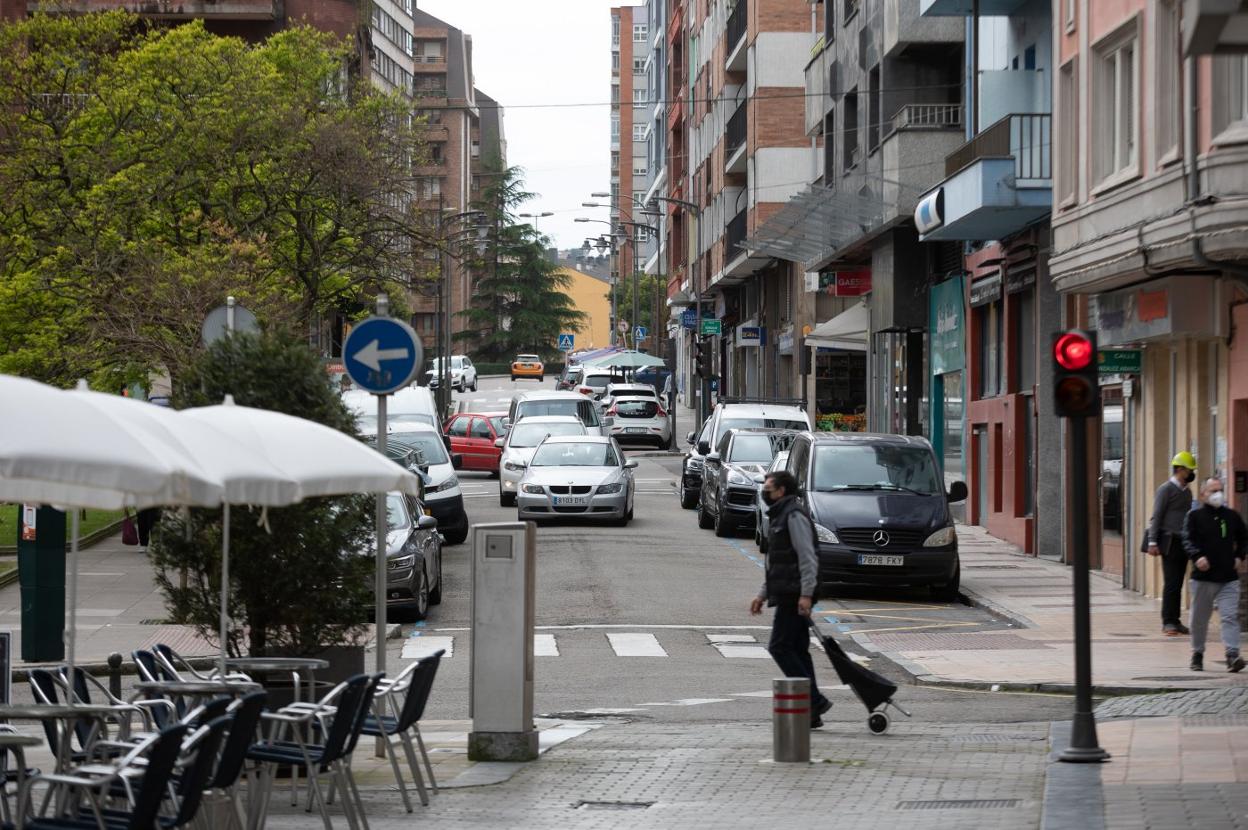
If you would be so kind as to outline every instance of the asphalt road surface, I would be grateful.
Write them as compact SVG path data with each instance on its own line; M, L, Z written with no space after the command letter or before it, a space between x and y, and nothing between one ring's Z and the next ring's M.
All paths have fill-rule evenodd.
M681 457L637 447L635 520L625 528L570 523L538 528L535 700L537 713L652 721L745 721L769 718L771 680L779 673L765 650L771 615L750 616L747 605L762 581L762 560L750 534L724 540L697 528L694 511L681 510L675 492ZM389 642L388 665L394 671L411 659L438 648L449 649L427 715L432 718L467 718L470 627L468 544L445 549L443 601L423 623L403 625L403 638ZM967 605L933 602L928 592L857 589L820 602L815 613L828 626L842 634L885 630L966 632L1005 627L1005 623ZM1071 703L1066 697L961 691L904 685L896 699L925 722L1019 722L1069 718ZM471 523L516 521L515 509L499 506L497 480L479 472L460 474ZM455 395L474 411L505 410L513 395L555 383L482 378L478 391ZM840 682L821 653L816 653L818 681L835 703L830 719L865 720L865 709ZM908 675L878 657L867 665L903 684ZM677 423L678 437L693 427L687 421ZM852 640L841 638L852 652Z

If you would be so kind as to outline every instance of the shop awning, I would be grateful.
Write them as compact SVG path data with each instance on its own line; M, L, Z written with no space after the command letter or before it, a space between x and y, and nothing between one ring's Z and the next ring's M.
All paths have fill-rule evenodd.
M816 326L805 338L806 345L816 347L845 349L859 351L867 351L867 335L870 319L869 310L865 302L860 302L835 317Z

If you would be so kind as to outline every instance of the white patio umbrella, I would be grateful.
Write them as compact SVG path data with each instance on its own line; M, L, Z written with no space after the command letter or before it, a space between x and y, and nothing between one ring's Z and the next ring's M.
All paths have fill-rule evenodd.
M66 656L71 678L75 667L79 518L78 508L117 509L124 507L142 508L165 504L217 504L223 495L223 487L178 444L157 433L151 432L86 396L73 394L26 379L0 374L0 500L46 503L71 508L71 558L68 576L69 624L66 641Z
M667 365L664 360L642 352L629 350L617 352L600 356L584 362L582 365L597 367L632 368L639 368L656 366L661 367Z

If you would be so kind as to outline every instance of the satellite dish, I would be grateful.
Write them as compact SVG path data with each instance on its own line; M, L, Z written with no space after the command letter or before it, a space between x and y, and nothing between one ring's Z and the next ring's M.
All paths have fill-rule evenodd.
M235 304L231 310L230 306L220 306L214 309L206 316L201 329L202 338L205 345L210 345L227 335L229 314L232 309L234 315L233 326L234 331L243 332L255 332L259 330L257 319L249 310L242 306Z

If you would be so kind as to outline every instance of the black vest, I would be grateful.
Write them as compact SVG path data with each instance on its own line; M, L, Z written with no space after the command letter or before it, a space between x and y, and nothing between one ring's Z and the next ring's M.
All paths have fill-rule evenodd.
M795 496L787 496L769 508L768 513L769 520L768 551L766 555L765 581L768 603L774 605L780 603L795 603L802 594L802 582L798 556L792 542L789 526L789 517L795 512L805 513L804 508ZM818 550L816 538L814 549Z

